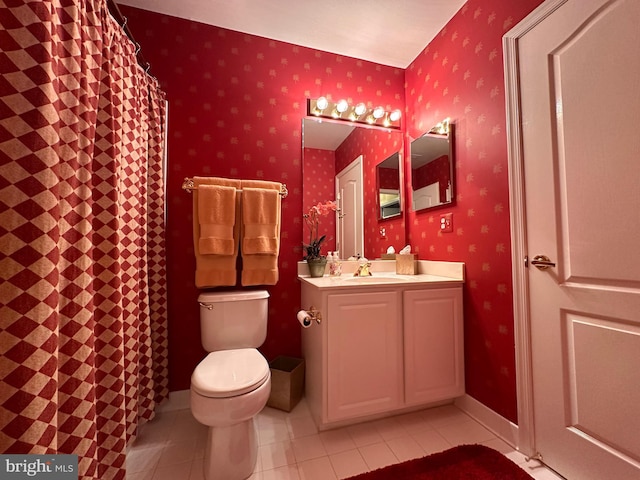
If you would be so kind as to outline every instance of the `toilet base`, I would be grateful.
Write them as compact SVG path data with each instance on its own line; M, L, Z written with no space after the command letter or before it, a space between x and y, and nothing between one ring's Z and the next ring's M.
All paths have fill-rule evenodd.
M206 480L244 480L251 476L255 468L258 448L257 435L254 419L253 417L240 423L223 427L209 427L204 462L204 476Z

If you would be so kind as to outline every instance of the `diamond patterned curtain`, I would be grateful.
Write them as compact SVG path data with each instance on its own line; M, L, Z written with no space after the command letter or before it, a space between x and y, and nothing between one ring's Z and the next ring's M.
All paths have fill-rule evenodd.
M163 173L165 102L157 83L137 66L134 46L109 14L104 0L4 0L0 12L0 238L0 453L78 453L81 479L124 479L125 449L140 423L152 418L155 405L168 395Z

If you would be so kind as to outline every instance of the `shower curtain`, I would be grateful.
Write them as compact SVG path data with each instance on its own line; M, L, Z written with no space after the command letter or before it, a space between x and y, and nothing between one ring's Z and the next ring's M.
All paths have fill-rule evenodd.
M165 99L156 81L137 65L135 47L108 11L104 0L5 0L0 10L0 453L79 454L79 479L124 479L125 452L139 425L154 416L154 407L168 395L163 164L165 145Z

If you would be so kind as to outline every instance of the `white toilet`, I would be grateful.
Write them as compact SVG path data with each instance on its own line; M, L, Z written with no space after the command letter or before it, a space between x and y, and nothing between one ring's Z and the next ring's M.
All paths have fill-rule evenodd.
M201 423L209 427L204 463L205 480L244 480L254 472L257 456L257 437L254 418L265 406L270 394L271 380L269 366L265 358L256 350L266 339L268 311L268 292L261 290L227 292L203 292L198 298L200 306L201 342L206 351L211 352L196 367L191 378L191 410L194 417Z

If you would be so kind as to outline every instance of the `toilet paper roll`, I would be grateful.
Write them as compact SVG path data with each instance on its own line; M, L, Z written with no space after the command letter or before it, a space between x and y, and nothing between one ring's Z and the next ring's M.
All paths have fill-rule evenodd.
M308 328L312 325L312 320L310 316L307 311L303 310L300 310L297 314L297 318L299 322L302 326L304 328Z

